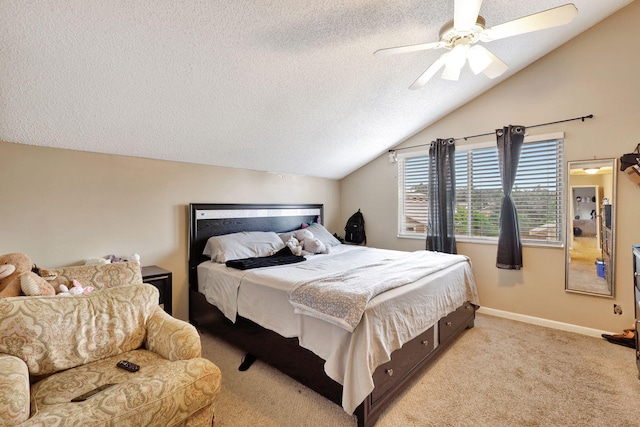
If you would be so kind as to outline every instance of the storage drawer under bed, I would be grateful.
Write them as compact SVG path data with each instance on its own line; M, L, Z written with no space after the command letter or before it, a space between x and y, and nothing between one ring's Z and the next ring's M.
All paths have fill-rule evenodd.
M433 351L435 344L434 326L432 327L414 339L406 343L402 348L393 352L390 361L378 367L373 374L373 378L375 386L371 396L373 404L388 390L397 382L411 372L416 365Z
M475 307L471 303L467 302L465 304L455 311L444 317L438 322L439 328L438 327L439 337L439 344L443 344L456 334L460 329L464 329L470 326L469 321L474 318Z
M475 308L471 303L467 302L456 310L439 320L437 327L432 327L414 339L404 344L403 347L393 352L390 361L378 367L373 374L375 388L371 395L371 404L373 405L391 389L408 378L412 371L420 366L422 361L430 356L437 347L445 343L458 334L463 329L473 326L475 315ZM439 343L436 345L436 338Z

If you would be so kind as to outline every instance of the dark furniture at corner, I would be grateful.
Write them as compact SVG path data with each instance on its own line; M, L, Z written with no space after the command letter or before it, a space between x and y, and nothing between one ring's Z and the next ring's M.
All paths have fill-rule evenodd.
M634 245L633 250L634 283L635 319L635 332L636 362L639 372L639 379L640 377L640 338L639 334L640 330L640 245Z
M154 265L149 266L143 266L141 270L144 283L152 284L160 291L159 304L163 305L164 310L169 314L172 315L172 272L169 271Z

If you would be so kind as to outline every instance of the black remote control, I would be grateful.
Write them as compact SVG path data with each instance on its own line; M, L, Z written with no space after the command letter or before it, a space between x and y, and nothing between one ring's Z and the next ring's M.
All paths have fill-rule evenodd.
M139 365L133 363L125 360L122 360L118 362L116 366L130 372L137 372L139 369Z
M98 393L106 389L115 385L116 384L105 384L103 385L98 387L88 392L77 397L72 399L71 402L79 402L84 401Z

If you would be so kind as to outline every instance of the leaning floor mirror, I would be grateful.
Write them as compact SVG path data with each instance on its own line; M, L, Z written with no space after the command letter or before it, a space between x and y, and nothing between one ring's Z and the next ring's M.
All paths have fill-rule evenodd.
M568 162L566 188L568 198L566 206L567 217L566 244L566 276L565 287L566 291L613 298L615 290L615 219L617 171L616 159L600 159L596 160L574 161Z

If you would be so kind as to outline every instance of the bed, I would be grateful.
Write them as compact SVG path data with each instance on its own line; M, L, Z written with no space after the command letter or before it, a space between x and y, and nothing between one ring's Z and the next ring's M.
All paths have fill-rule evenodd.
M446 266L433 267L428 275L415 279L418 273L396 274L396 279L381 274L388 266L411 261L409 257L421 255L350 245L337 244L322 225L323 206L319 204L210 204L194 203L189 205L189 317L191 322L242 349L247 355L240 368L245 370L255 358L262 360L343 407L345 411L356 415L359 427L373 426L384 410L399 393L410 384L411 380L439 355L467 329L473 327L478 300L470 264L466 257L448 258ZM302 224L313 224L309 229L327 243L328 253L306 255L303 262L242 270L211 260L210 241L243 232L275 232L285 241L289 232L300 228ZM297 290L316 281L326 281L329 276L344 278L355 273L375 275L362 277L364 281L387 283L400 278L406 281L370 297L356 317L358 321L345 322L296 304L293 298ZM361 280L361 276L355 275L348 280ZM300 280L307 275L315 280Z

